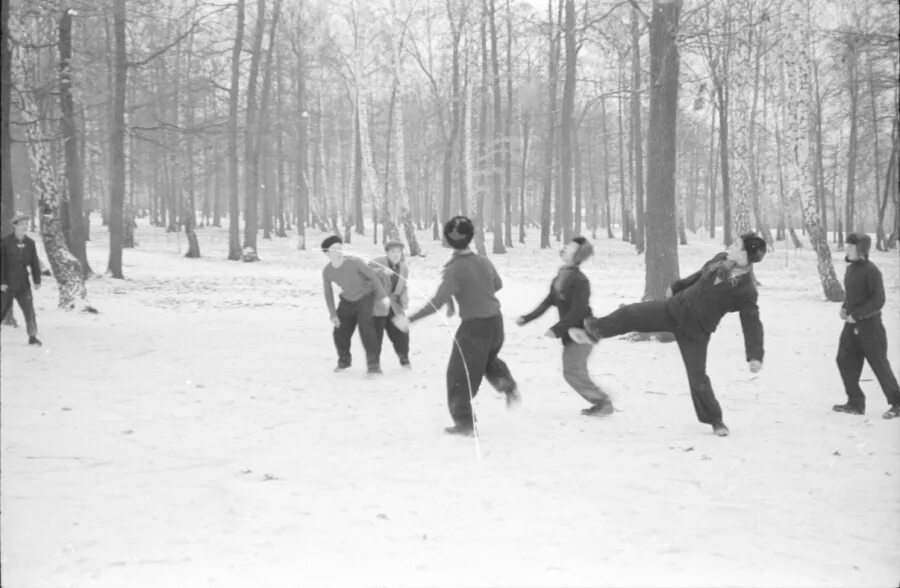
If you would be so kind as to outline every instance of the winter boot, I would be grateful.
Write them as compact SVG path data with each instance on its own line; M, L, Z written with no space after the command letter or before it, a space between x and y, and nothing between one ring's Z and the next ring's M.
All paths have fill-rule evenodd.
M444 432L451 435L464 436L474 436L474 430L471 425L467 426L454 425L454 426L445 428Z
M716 436L724 437L729 436L730 432L727 426L723 422L719 422L713 425L713 431Z
M582 410L580 414L587 416L607 416L613 414L615 410L613 405L609 399L606 399L595 404L588 408Z
M900 404L895 404L886 412L882 415L884 419L900 418Z
M833 411L842 413L858 415L865 415L865 406L854 403L848 401L846 404L836 405L832 407Z

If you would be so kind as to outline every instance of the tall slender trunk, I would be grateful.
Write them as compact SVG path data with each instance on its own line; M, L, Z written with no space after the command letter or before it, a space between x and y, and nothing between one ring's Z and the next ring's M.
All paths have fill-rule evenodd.
M549 40L549 73L548 96L548 126L545 143L543 188L541 204L541 248L550 248L551 214L551 207L554 161L555 137L555 128L559 58L559 45L560 41L559 22L554 28L553 21L553 0L548 0Z
M522 158L520 171L521 183L519 189L519 242L523 244L525 243L526 206L525 202L527 165L528 161L530 133L530 116L527 112L522 114Z
M65 10L60 19L58 44L60 56L59 70L60 74L59 90L62 114L61 121L61 131L64 141L66 187L68 192L67 207L69 231L70 237L68 241L71 252L79 261L85 278L93 274L86 257L85 228L83 209L84 187L83 175L75 120L74 103L71 91L72 81L71 61L72 55L72 10ZM3 140L9 142L9 137L5 136ZM9 17L4 13L4 19Z
M612 216L610 190L610 171L609 156L607 119L606 98L601 98L601 145L603 161L603 188L605 207L605 215L607 234L608 239L614 239L614 234L612 228Z
M245 204L245 223L242 261L259 261L257 242L259 223L258 215L259 163L259 146L260 137L257 86L265 24L265 0L257 0L257 11L247 91L246 125L244 134Z
M12 83L11 74L12 65L8 23L10 12L9 0L2 0L0 7L0 22L2 26L0 33L0 86L0 108L2 112L0 119L0 174L2 181L0 185L0 235L5 234L11 229L10 221L15 213L15 206L12 175L12 166L10 132L10 112Z
M240 67L240 59L243 45L245 0L237 0L237 27L235 40L232 48L231 83L229 90L228 154L229 170L229 248L228 260L241 260L241 253L239 219L240 213L239 205L238 164L238 122Z
M504 246L513 248L512 231L512 219L513 215L512 204L512 160L511 147L513 100L513 63L512 59L513 41L512 15L511 11L510 0L506 0L507 49L506 56L507 107L505 115L504 136L504 150L503 148L505 173L504 185L505 209L505 231Z
M493 184L494 188L493 203L493 254L506 254L503 237L504 215L504 201L508 201L507 191L509 186L504 186L503 175L504 159L503 140L502 96L500 78L496 21L495 16L496 11L495 0L485 0L489 5L489 16L491 51L492 79L494 113L493 118Z
M634 167L634 198L636 226L633 238L638 254L642 254L645 248L644 209L644 179L641 110L641 79L640 36L637 9L632 7L631 16L632 58L631 118L632 140L632 148Z
M675 0L667 3L654 2L650 28L650 117L648 130L647 229L645 264L646 264L644 300L664 300L667 287L679 276L676 227L676 130L679 75L679 55L675 40L683 0Z
M856 213L855 204L856 173L858 144L858 119L859 85L857 70L857 63L858 57L854 40L849 39L846 59L850 104L849 120L850 124L850 132L847 159L847 171L845 199L845 219L844 226L847 233L853 232L855 228Z
M113 7L114 51L114 80L112 110L112 126L110 134L110 161L111 165L110 190L110 219L109 223L110 245L108 271L113 278L123 279L122 262L124 227L125 169L124 137L125 133L125 97L127 77L126 42L126 23L125 0L115 0Z
M810 131L809 118L811 98L810 67L811 58L806 44L810 36L810 15L802 0L791 0L788 5L785 43L779 48L790 58L785 61L787 68L787 104L789 125L788 129L791 146L789 153L789 161L793 169L793 186L802 196L805 223L813 246L817 253L818 269L825 296L830 301L843 301L844 291L834 272L831 254L826 235L819 223L818 213L815 204L815 196L810 175Z

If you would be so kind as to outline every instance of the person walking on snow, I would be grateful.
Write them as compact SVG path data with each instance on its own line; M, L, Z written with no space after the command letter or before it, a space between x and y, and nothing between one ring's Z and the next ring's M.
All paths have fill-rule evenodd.
M34 285L34 290L39 290L41 286L41 270L34 240L26 235L28 216L24 214L17 214L12 219L14 231L0 239L0 317L5 317L12 307L13 299L17 302L25 318L29 345L41 346L41 342L37 337L37 325L32 292L31 281Z
M752 270L754 264L762 260L766 252L766 242L754 232L742 235L726 252L718 253L697 272L672 284L665 300L643 302L623 306L605 317L585 319L583 330L573 328L570 332L574 340L595 341L632 332L653 332L668 331L674 334L686 369L692 399L698 421L711 425L715 434L724 437L730 433L723 421L723 415L706 372L707 351L711 335L725 314L731 312L739 312L744 338L746 359L751 372L756 373L762 368L764 334L757 304L758 295Z
M461 323L456 333L446 374L448 406L454 425L445 429L448 434L473 435L475 420L470 402L477 395L482 379L486 378L495 389L505 394L508 408L515 408L521 400L517 385L504 361L498 357L504 341L504 326L499 302L495 295L502 287L502 281L494 266L487 257L476 254L469 247L474 234L474 224L465 216L457 216L450 219L443 228L444 243L455 250L444 269L442 280L435 294L425 306L408 317L397 317L398 328L408 329L410 324L434 313L454 297L456 301Z
M331 236L322 241L321 248L330 260L323 270L323 284L325 300L334 329L333 338L338 357L338 363L335 371L342 371L350 367L352 361L351 352L351 340L357 325L367 358L367 371L369 375L382 374L378 354L373 309L376 299L386 305L390 301L380 279L366 263L355 257L345 257L342 248L342 239L337 236ZM335 307L332 283L337 284L341 289L339 305Z
M864 360L868 362L880 385L890 407L883 415L884 419L900 418L900 388L887 358L887 340L881 314L885 301L885 292L881 273L875 264L868 259L872 240L866 233L850 233L846 239L846 260L848 264L844 275L845 300L840 309L840 317L845 323L840 336L836 360L848 400L843 404L833 406L833 411L861 415L865 413L865 396L860 387L859 382Z
M563 347L562 359L564 380L592 406L582 410L582 414L590 416L605 416L613 413L614 409L608 395L593 382L588 371L588 360L594 348L592 344L575 342L569 335L569 329L583 325L584 320L593 317L590 306L590 282L580 268L581 263L591 257L594 252L592 244L582 236L575 238L561 250L560 255L564 265L552 281L549 292L542 302L531 312L518 318L517 324L522 326L540 317L553 305L559 310L559 321L544 334L548 337L561 339Z
M381 301L376 301L373 312L374 316L376 336L376 351L380 359L385 331L390 340L402 367L410 368L409 353L409 334L399 329L394 322L394 317L404 315L408 305L407 283L409 274L409 269L404 259L404 244L398 241L389 241L385 246L386 255L372 261L373 269L380 279L384 288L389 294L389 303L385 304Z

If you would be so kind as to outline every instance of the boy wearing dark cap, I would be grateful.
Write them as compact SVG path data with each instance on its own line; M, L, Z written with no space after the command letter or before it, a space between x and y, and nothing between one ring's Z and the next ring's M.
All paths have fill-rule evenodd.
M372 261L373 269L378 276L389 296L389 302L376 301L373 312L375 323L377 351L380 358L385 331L390 339L402 367L410 368L409 353L409 334L399 329L395 324L394 317L403 316L408 306L407 284L409 273L409 269L404 259L404 244L399 241L390 241L385 244L385 256L377 258Z
M41 272L35 243L26 233L30 217L24 214L16 214L12 220L14 231L4 236L0 242L0 318L5 317L12 307L13 299L19 304L25 318L29 345L41 346L41 342L37 337L37 326L31 285L33 281L35 291L41 288Z
M564 264L552 282L547 296L533 311L519 318L516 323L521 326L540 317L553 305L559 310L559 321L544 334L548 337L561 339L563 350L562 358L564 379L575 391L592 405L581 411L588 416L605 416L613 413L614 409L609 397L591 379L587 366L590 355L594 349L593 345L573 341L568 332L571 327L580 328L584 320L593 317L590 306L590 282L580 268L581 263L593 255L593 246L586 238L578 236L561 249L560 256Z
M351 366L351 342L352 336L358 324L361 339L367 356L367 370L370 375L380 374L381 370L378 355L373 310L375 298L387 305L387 294L379 278L368 265L358 258L344 256L341 237L331 236L323 241L321 246L330 261L323 270L323 285L326 304L334 327L333 337L338 356L338 363L335 371L342 371ZM341 289L339 305L335 307L332 283L337 284Z
M739 312L744 337L746 357L751 372L756 373L761 369L763 357L763 327L760 321L757 303L758 295L752 270L752 264L760 262L766 252L766 242L753 232L741 236L726 252L718 253L697 272L673 283L665 301L650 301L623 306L605 317L585 319L585 331L571 330L570 334L577 340L597 340L616 336L631 332L653 332L668 331L674 334L686 369L694 408L700 422L712 425L714 433L719 436L728 436L729 430L723 422L722 412L706 372L706 358L710 337L726 313Z
M890 407L882 418L889 419L900 417L900 389L887 357L887 339L880 313L885 303L885 292L881 273L875 264L868 259L872 240L866 233L850 233L846 239L846 259L848 263L844 279L846 296L840 310L840 317L845 323L840 336L836 360L848 399L846 403L833 406L833 411L861 415L865 413L865 396L860 388L859 381L864 360L868 362L880 385Z
M450 434L473 435L475 421L470 402L478 392L482 379L486 377L493 387L506 395L508 409L516 406L520 401L518 390L507 366L498 356L504 341L503 319L495 293L502 288L502 281L490 260L472 251L469 246L474 235L474 227L470 219L463 216L455 216L446 223L443 230L445 244L454 249L453 255L444 268L443 279L434 297L421 309L411 315L406 321L399 317L398 326L408 329L408 323L414 322L435 312L454 296L456 300L461 323L456 333L447 370L448 408L455 425L444 430Z

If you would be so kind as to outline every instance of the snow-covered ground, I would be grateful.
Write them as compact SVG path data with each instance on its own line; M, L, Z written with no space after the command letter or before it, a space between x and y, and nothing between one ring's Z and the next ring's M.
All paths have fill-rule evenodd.
M834 359L841 324L837 304L823 302L812 252L786 250L782 243L757 268L766 341L765 368L755 376L746 367L739 321L733 314L723 320L709 350L709 373L733 435L721 439L695 420L679 355L673 344L602 341L590 360L593 376L611 392L619 412L606 419L582 417L583 401L562 381L559 342L541 337L556 312L520 329L513 320L539 303L559 262L555 250L539 250L537 234L494 261L506 285L500 293L508 333L504 353L525 397L520 411L507 413L502 399L485 385L476 401L480 439L449 437L443 373L458 319L432 317L412 326L412 371L401 370L386 340L381 378L367 379L358 337L354 343L355 366L347 373L332 373L336 359L320 281L325 258L318 250L297 251L295 239L260 240L261 264L226 262L226 231L201 228L202 260L183 259L184 238L141 224L137 249L125 251L125 280L91 279L89 296L101 315L77 315L58 310L52 282L36 295L43 348L29 348L23 329L2 329L2 584L4 588L183 586L897 586L900 571L900 422L880 419L887 403L867 367L863 375L870 413L865 418L834 414L830 406L844 398ZM622 241L598 239L596 257L584 267L592 282L595 314L639 299L643 284L643 259ZM872 253L889 290L885 316L894 370L900 369L900 276L897 254ZM412 309L432 293L448 252L427 238L427 257L411 261ZM697 235L678 251L684 276L720 249ZM95 271L106 267L107 232L97 225L88 252ZM349 247L362 256L381 253L368 236ZM835 253L836 269L843 276L842 255Z

